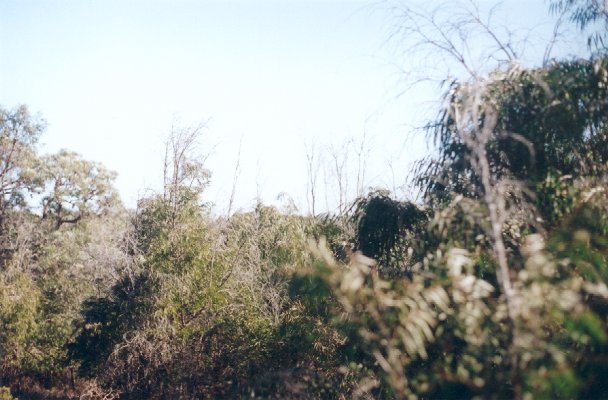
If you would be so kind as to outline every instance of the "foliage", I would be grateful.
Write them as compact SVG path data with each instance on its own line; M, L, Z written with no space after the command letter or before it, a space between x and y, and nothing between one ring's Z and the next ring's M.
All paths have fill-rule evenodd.
M407 265L411 264L411 257L412 253L408 254L408 248L412 248L412 245L416 238L423 234L424 228L428 219L428 212L411 202L401 202L391 199L388 194L380 191L371 193L366 197L358 199L355 203L355 209L352 217L356 224L356 249L360 251L365 255L378 261L384 273L395 275L402 275L407 272Z
M61 151L56 155L42 156L37 154L35 146L44 127L40 119L32 116L24 105L11 111L0 108L0 162L2 166L2 187L0 245L2 260L0 267L1 306L0 379L10 384L32 378L44 386L67 380L70 361L67 356L66 345L75 333L73 328L82 301L95 291L105 290L114 273L121 266L111 263L119 260L124 261L120 235L126 232L119 222L123 212L112 183L115 175L99 164L84 160L75 153ZM106 229L109 224L115 226L111 233Z
M10 388L3 386L1 387L0 388L0 400L13 400L14 398L11 393Z
M607 61L603 59L589 61L583 60L557 63L547 68L532 70L513 69L507 73L496 73L483 95L485 101L498 111L496 128L486 147L491 171L499 177L507 175L535 187L550 174L565 175L594 174L598 168L608 161L606 152L606 135ZM419 183L427 196L441 198L444 193L459 193L469 196L479 196L480 178L473 173L467 150L454 120L447 107L441 112L437 123L429 126L439 146L440 155L437 160L427 160L419 165ZM447 104L460 104L463 99L459 97L466 84L455 82L447 95ZM481 115L482 120L487 116Z
M594 0L552 0L550 3L551 10L556 13L568 14L570 21L574 22L581 31L584 31L591 26L591 31L588 35L588 47L594 47L601 52L605 52L607 44L606 39L606 33L608 26L608 8L605 2Z
M606 63L605 59L557 63L545 69L498 71L486 78L453 84L438 122L430 126L439 139L439 161L426 163L419 181L426 192L426 201L434 207L434 214L418 236L421 260L409 260L412 277L386 277L379 273L383 265L357 254L346 265L336 262L322 246L316 251L322 265L318 273L340 304L336 312L345 312L348 323L341 327L352 344L362 348L367 367L369 387L380 387L385 396L458 398L478 396L484 398L544 398L603 397L607 393L598 379L605 371L605 349L608 331L606 320L606 206L606 132L604 116ZM389 221L372 230L374 246L390 243L381 233L400 221L398 215L385 206L381 215ZM403 255L417 247L411 239L409 245L399 250Z
M38 328L35 317L40 300L40 294L31 278L24 274L20 273L12 277L2 276L0 283L0 310L1 314L0 323L0 350L2 375L8 377L15 377L24 369L28 369L36 364L36 357L42 355L31 348L31 342Z
M259 204L253 211L235 214L227 218L212 217L200 202L202 188L190 186L190 181L169 179L164 193L142 199L133 218L135 251L139 260L135 268L127 269L107 294L84 300L75 340L69 346L69 359L78 361L81 377L96 378L106 393L120 393L123 398L174 398L247 396L264 397L280 393L287 397L307 397L312 393L334 393L334 382L340 378L335 359L324 354L329 350L336 352L337 339L324 333L332 329L317 325L319 319L302 308L302 297L288 292L292 274L308 263L307 233L314 225L314 220L291 214L283 214L276 209ZM308 384L293 384L302 376L307 376ZM172 146L181 147L181 143L173 142Z
M514 64L486 75L472 74L469 80L452 81L437 119L427 126L438 147L434 157L423 160L417 165L417 182L424 195L422 204L397 199L381 189L359 198L348 208L341 200L340 214L307 217L259 203L250 210L218 217L203 200L211 176L198 149L205 126L173 129L166 145L162 190L139 200L136 211L123 210L113 185L114 173L65 149L54 155L39 155L35 147L45 124L22 107L0 113L0 397L22 396L23 384L39 388L43 396L117 399L212 398L604 398L608 393L603 379L608 372L608 174L607 112L608 62L600 46L590 60L563 60L530 70ZM554 11L568 14L583 29L605 22L605 11L597 1L552 1Z
M0 187L2 191L0 210L4 214L8 208L24 204L24 191L35 183L34 161L35 157L35 146L44 128L44 122L32 116L26 106L21 106L13 110L8 110L0 107Z
M46 190L42 200L42 217L54 219L57 228L66 223L73 223L77 222L87 215L99 215L118 205L118 196L111 184L117 175L107 170L103 165L82 159L78 154L64 150L62 150L57 154L45 157L41 160L42 178Z

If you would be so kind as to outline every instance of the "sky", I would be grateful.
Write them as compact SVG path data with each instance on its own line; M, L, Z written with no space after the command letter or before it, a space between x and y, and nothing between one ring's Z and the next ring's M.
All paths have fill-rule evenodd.
M429 147L417 127L433 116L439 88L426 85L404 92L408 85L403 73L412 59L395 38L395 15L388 2L353 0L229 0L219 1L153 0L59 1L1 0L0 5L0 105L9 109L23 103L48 122L41 146L42 152L55 152L65 147L118 172L116 185L126 206L132 207L149 190L161 189L163 144L172 128L205 124L198 151L209 156L207 164L213 175L203 200L214 204L218 213L226 210L238 162L235 208L248 209L259 199L275 205L280 194L285 192L302 212L309 210L306 185L307 179L306 157L314 146L317 155L323 154L328 165L331 153L343 156L346 143L363 144L366 156L364 187L385 187L407 197L409 190L405 183L411 163L428 153ZM497 22L524 30L536 28L546 37L552 28L545 1L506 1L496 14ZM337 199L335 178L327 165L318 176L319 193L318 208L335 209ZM357 158L352 145L348 157L349 182L355 181ZM494 2L480 1L486 9ZM349 189L354 195L355 183Z

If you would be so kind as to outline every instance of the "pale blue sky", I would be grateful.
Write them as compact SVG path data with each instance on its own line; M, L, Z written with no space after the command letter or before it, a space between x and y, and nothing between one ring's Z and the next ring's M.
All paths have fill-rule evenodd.
M4 0L0 2L0 104L7 108L26 103L48 121L42 149L49 152L68 147L119 172L117 186L126 204L132 206L145 187L159 188L163 142L172 124L189 125L207 120L207 135L200 150L213 152L208 165L214 174L206 200L216 203L220 212L227 205L239 143L242 139L241 168L237 190L237 207L250 207L258 194L271 203L283 191L294 198L302 211L306 211L306 143L338 146L351 137L359 138L365 130L371 145L366 183L370 186L400 186L404 181L408 165L427 151L421 136L410 138L411 126L423 122L422 116L428 116L432 92L421 89L399 97L405 83L399 69L409 62L395 42L387 42L395 21L385 3L343 0L313 1L295 0L257 1L44 1ZM524 26L544 24L543 32L549 32L546 3L542 1L506 1L499 16L505 23ZM327 202L331 208L335 201L330 193Z

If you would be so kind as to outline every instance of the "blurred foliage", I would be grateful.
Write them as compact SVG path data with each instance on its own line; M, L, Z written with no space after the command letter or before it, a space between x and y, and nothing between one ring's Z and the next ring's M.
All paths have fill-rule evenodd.
M608 45L607 39L608 25L608 8L605 2L594 0L550 0L550 10L557 14L564 14L568 16L569 20L575 23L580 30L587 33L588 46L598 52L605 53Z
M608 391L600 376L606 373L607 299L607 175L605 111L606 59L556 63L544 69L499 71L482 82L454 83L447 96L446 108L430 131L439 139L439 160L421 162L419 180L434 214L421 220L422 226L415 236L399 230L402 223L401 205L378 193L359 204L360 254L354 254L348 262L338 262L323 244L316 246L318 293L339 303L332 312L342 320L333 323L349 339L348 344L359 349L360 364L366 372L359 376L359 387L368 389L361 396L408 398L604 398ZM403 259L412 275L398 277L381 273L392 260L385 257L386 249L396 248L395 238L401 241L400 255L420 255ZM501 284L495 247L499 245L493 230L498 226L506 252L510 290ZM453 110L463 110L479 117L463 127ZM470 100L471 93L485 105L479 109ZM500 218L492 218L492 210L501 210ZM481 175L484 162L490 174Z
M1 388L0 386L0 400L13 400L14 398L11 393L10 388L2 386Z

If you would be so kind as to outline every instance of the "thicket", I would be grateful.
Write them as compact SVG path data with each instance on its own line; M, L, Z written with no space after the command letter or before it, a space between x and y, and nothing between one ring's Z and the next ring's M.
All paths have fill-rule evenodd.
M163 191L141 198L135 210L124 210L112 185L114 173L69 151L41 156L35 148L45 124L23 107L0 110L0 398L43 398L391 398L606 398L608 365L608 63L601 30L588 36L595 52L587 59L554 61L540 68L526 69L510 63L485 76L451 82L439 115L427 128L438 152L416 164L416 183L424 199L419 203L394 199L388 191L374 190L337 214L307 215L260 204L253 209L218 217L202 200L211 176L196 149L201 127L173 131L167 142ZM597 2L554 1L552 8L569 16L582 28L608 21Z

